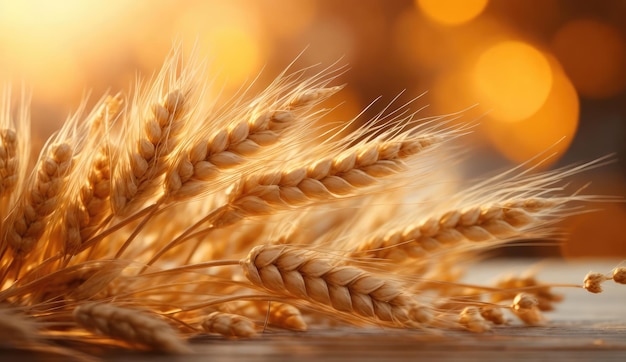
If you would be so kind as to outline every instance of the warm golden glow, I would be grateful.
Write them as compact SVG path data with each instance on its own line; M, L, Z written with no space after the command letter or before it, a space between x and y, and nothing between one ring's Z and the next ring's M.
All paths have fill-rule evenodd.
M502 122L501 120L488 117L482 124L492 144L505 156L512 161L518 163L526 162L543 152L547 155L556 154L556 157L552 157L541 165L544 167L556 161L567 150L575 135L578 126L579 110L579 100L575 89L556 61L551 61L554 76L553 86L544 104L531 116L516 122ZM544 157L540 157L535 161L530 163L529 167L540 161L544 161Z
M105 48L106 42L99 42L108 29L107 24L112 24L114 18L119 18L118 14L122 5L121 1L101 2L87 2L79 0L55 1L33 0L23 1L3 1L0 5L0 74L3 81L10 79L19 83L24 81L33 87L35 94L44 96L51 102L63 101L69 96L79 96L90 86L85 83L85 72L80 71L85 67L80 63L92 50ZM127 6L127 10L131 10L133 6Z
M258 73L262 65L262 47L264 40L264 33L254 13L237 2L204 2L197 8L190 8L180 17L176 27L180 30L185 40L196 39L198 50L202 56L206 56L211 61L211 68L219 74L217 84L226 83L231 87L238 87L243 83L252 78ZM219 16L212 16L211 21L203 22L197 22L199 12L205 14L219 14Z
M492 118L502 121L517 121L529 117L534 113L544 104L552 86L552 72L545 56L539 51L527 43L516 41L504 41L493 46L482 53L474 67L473 80L478 101L485 110L489 111Z
M416 0L417 4L428 17L439 23L447 25L458 25L469 21L478 16L483 11L489 0Z
M558 31L553 41L554 50L577 89L584 96L595 98L604 98L620 92L626 85L626 39L613 27L595 20L582 19L569 22Z
M262 12L273 16L262 16L263 25L267 30L277 37L286 38L291 38L304 31L314 20L316 14L318 3L314 0L300 0L296 1L290 0L265 0L257 2L258 6L262 7ZM276 21L279 17L280 21Z
M623 226L626 221L626 210L623 204L619 203L602 203L596 205L594 212L575 215L567 219L566 224L568 228L568 236L567 241L561 244L561 250L564 256L569 257L616 257L626 255L626 244L624 241ZM617 179L616 175L605 174L606 179Z

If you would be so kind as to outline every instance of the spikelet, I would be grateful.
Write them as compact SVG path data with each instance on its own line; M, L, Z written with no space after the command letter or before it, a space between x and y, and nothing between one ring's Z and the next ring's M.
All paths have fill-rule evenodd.
M615 268L612 273L612 279L617 283L622 284L626 284L626 268L622 267L618 267L620 268Z
M225 337L231 337L246 338L255 337L257 333L254 326L254 322L242 316L234 314L218 312L213 312L206 317L202 322L202 327L206 332L219 334Z
M500 308L493 306L484 306L479 309L480 315L486 320L491 322L496 325L500 325L505 324L506 321L502 312Z
M512 312L521 320L526 324L531 325L541 325L545 323L545 317L541 313L538 307L538 303L537 299L533 296L529 294L525 293L519 293L515 297L511 306Z
M308 327L304 319L300 310L294 306L284 303L275 302L270 305L268 320L268 323L271 325L291 330L300 331L306 331Z
M610 278L601 273L595 272L589 272L585 277L583 287L588 291L592 293L601 293L603 290L601 284L612 278Z

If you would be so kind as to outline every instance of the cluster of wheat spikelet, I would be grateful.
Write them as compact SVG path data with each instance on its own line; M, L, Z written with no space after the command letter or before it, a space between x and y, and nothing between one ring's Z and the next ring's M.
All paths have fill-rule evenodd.
M6 90L0 117L0 322L5 341L16 348L53 349L60 342L90 343L175 352L189 352L188 337L215 333L229 337L252 337L264 330L301 330L331 322L414 329L459 328L480 332L507 321L507 313L531 325L543 322L542 313L560 298L532 277L506 279L494 286L460 285L455 268L460 261L513 240L546 236L554 222L578 210L580 203L591 199L558 186L564 178L596 164L529 175L517 169L457 190L447 169L455 167L458 150L449 150L450 143L468 131L453 115L420 120L405 107L388 111L356 128L353 122L321 125L318 121L327 113L319 104L342 89L331 84L343 70L332 67L315 73L310 69L281 74L264 92L250 97L246 91L227 101L211 100L196 63L182 66L182 57L176 51L148 85L138 85L132 96L104 96L91 113L80 110L48 141L33 164L29 157L29 116L25 98L16 112Z

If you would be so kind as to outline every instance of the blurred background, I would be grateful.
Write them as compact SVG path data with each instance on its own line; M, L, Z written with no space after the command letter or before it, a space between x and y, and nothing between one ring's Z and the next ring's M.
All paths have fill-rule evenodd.
M106 91L127 91L138 75L148 76L157 71L174 42L181 41L188 52L195 47L200 56L209 60L211 77L217 77L216 85L231 93L261 73L257 86L263 87L306 48L297 64L302 67L318 63L328 65L340 59L351 68L338 82L348 84L331 105L343 104L329 115L335 119L350 119L380 95L383 100L370 112L375 112L403 90L398 106L427 91L415 104L415 108L427 105L424 116L455 112L472 107L463 119L481 121L475 132L465 140L474 148L471 158L475 173L517 165L548 149L556 155L540 167L547 168L591 160L614 152L614 163L579 176L576 184L592 183L585 192L625 197L626 191L626 1L550 0L250 0L244 1L113 0L0 0L0 83L25 84L33 91L34 144L41 144L90 93L92 103ZM560 247L542 250L567 256L626 256L626 205L622 203L594 203L597 212L572 217L563 225L571 237Z

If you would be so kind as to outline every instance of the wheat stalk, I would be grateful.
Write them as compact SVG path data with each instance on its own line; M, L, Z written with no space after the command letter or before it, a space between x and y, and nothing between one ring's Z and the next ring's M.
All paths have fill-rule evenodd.
M190 197L199 193L194 190L205 188L208 181L220 176L220 172L237 166L241 166L262 148L276 143L281 135L293 124L301 120L302 108L308 108L326 99L341 89L341 87L335 87L311 89L295 94L283 104L276 105L276 109L263 111L260 115L252 114L251 119L232 124L228 128L217 131L207 139L197 140L191 147L171 169L166 178L166 189L168 196Z

